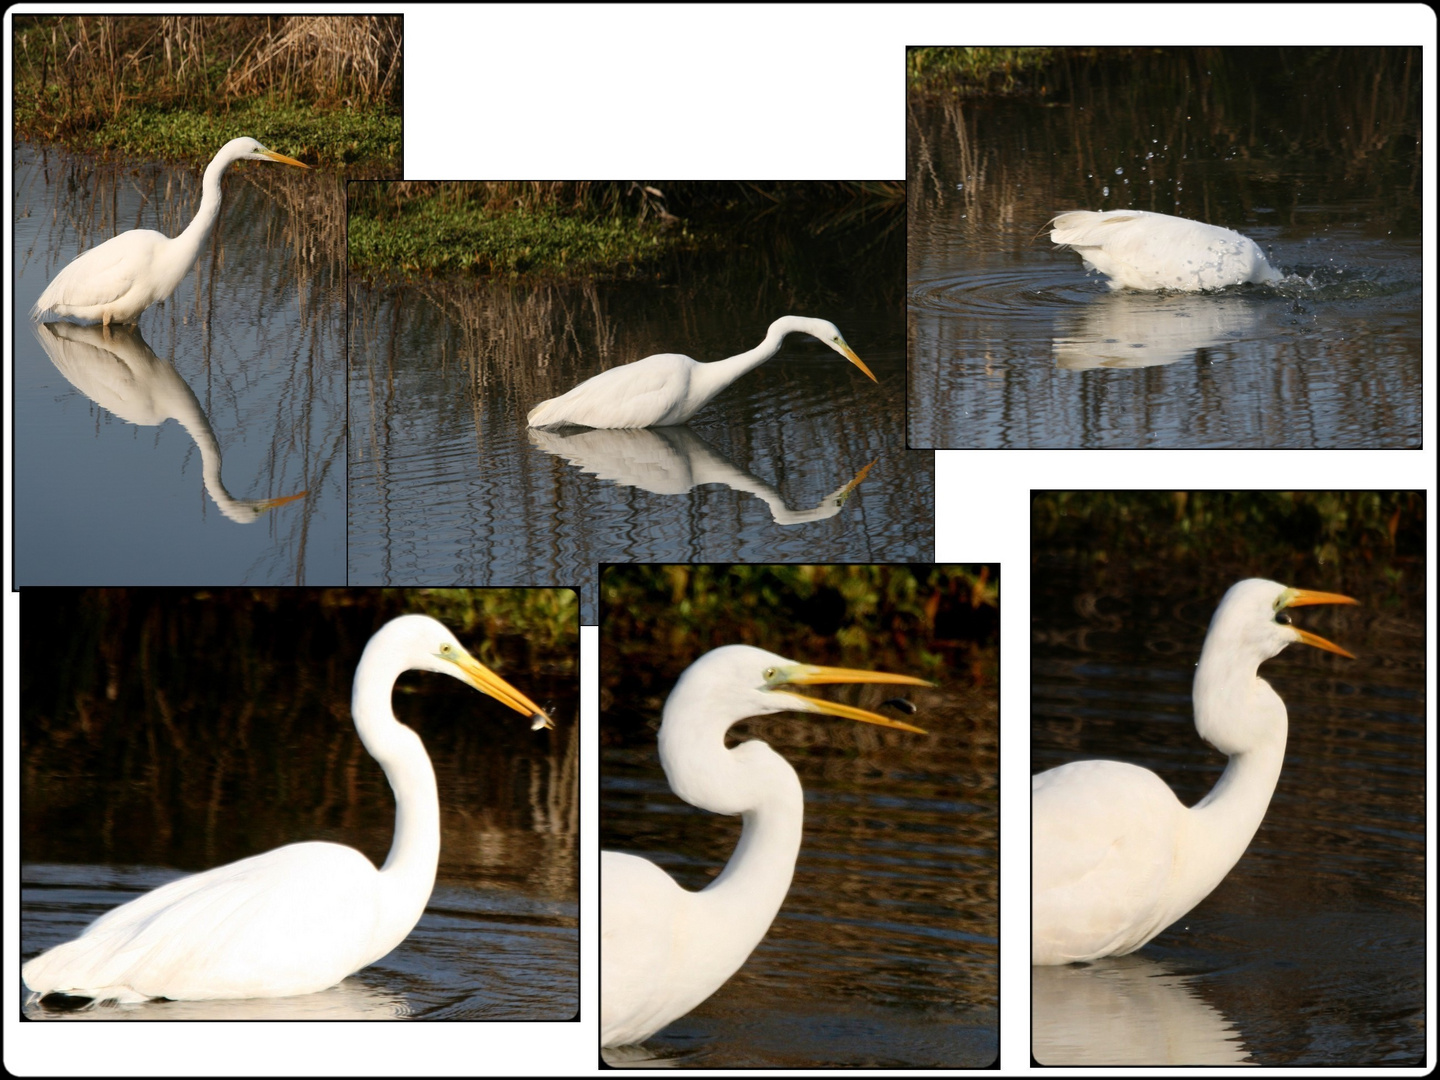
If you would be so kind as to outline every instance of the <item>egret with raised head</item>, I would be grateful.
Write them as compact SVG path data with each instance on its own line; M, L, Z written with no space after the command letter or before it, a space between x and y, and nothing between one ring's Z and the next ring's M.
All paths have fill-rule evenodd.
M391 620L370 638L356 670L352 699L353 720L363 745L381 766L396 797L396 823L392 848L380 870L355 848L328 842L299 842L171 882L99 916L80 936L28 960L20 971L33 1000L50 993L127 1003L162 997L177 1000L284 997L321 991L385 956L409 935L424 911L434 885L440 844L440 821L435 773L418 734L395 719L390 702L394 682L407 669L448 674L531 719L535 729L552 727L549 717L530 699L471 656L442 624L426 616L408 615Z
M1242 856L1261 823L1277 783L1284 759L1288 722L1283 700L1258 673L1258 666L1296 641L1353 658L1347 650L1290 623L1289 610L1304 605L1358 603L1347 596L1288 587L1268 580L1248 579L1231 586L1221 601L1204 640L1192 687L1198 734L1230 758L1213 790L1191 809L1184 806L1161 778L1141 766L1108 760L1075 761L1032 776L1032 964L1057 965L1134 952L1187 913L1215 889Z
M304 163L268 149L253 138L243 137L226 142L204 172L200 207L188 227L173 239L155 230L139 229L124 232L82 253L56 275L31 309L31 319L41 321L68 320L84 324L132 323L150 306L169 297L189 272L218 218L221 200L221 178L230 164L243 159L266 160L308 169Z
M683 673L664 706L658 739L660 759L671 787L680 798L704 810L743 817L741 837L723 872L703 890L690 893L651 861L628 853L601 852L601 1046L640 1043L711 996L743 964L770 926L790 886L802 836L803 792L795 770L765 743L754 739L726 748L725 732L742 719L786 710L839 716L870 724L923 734L920 728L856 707L804 696L783 687L843 683L929 685L925 680L903 675L801 664L751 646L731 645L706 653Z

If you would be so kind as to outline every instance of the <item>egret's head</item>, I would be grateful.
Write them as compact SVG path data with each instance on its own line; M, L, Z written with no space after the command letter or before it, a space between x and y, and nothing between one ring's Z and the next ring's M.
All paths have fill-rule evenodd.
M840 331L833 323L822 319L792 316L786 316L772 324L771 332L783 327L783 333L803 332L821 341L839 353L856 366L873 381L879 382L871 371L846 343Z
M1253 666L1276 655L1288 645L1299 642L1352 658L1350 652L1317 635L1293 625L1289 613L1290 608L1320 604L1358 604L1353 598L1337 594L1287 587L1278 583L1261 579L1248 579L1230 587L1217 610L1206 638L1205 651L1209 653L1213 647L1230 653L1235 663Z
M378 633L367 649L378 647L402 660L408 668L447 674L532 719L532 729L552 728L553 724L547 714L522 693L474 658L442 624L428 616L408 615L392 620Z
M757 648L736 645L716 649L702 656L683 673L666 707L667 719L678 698L677 720L701 712L728 728L731 724L746 717L791 710L840 716L861 722L923 734L923 729L858 707L807 696L787 688L832 683L871 683L928 686L930 682L906 675L801 664Z
M227 162L244 159L272 161L308 169L309 167L302 162L269 149L255 139L248 137L239 137L228 142L217 156L217 160L223 159Z

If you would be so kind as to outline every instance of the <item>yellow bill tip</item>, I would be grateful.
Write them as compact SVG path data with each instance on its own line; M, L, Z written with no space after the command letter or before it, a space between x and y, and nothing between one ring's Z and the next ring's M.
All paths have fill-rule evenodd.
M311 167L296 159L283 155L271 150L266 149L263 152L270 160L306 169Z
M548 714L521 692L469 654L465 652L456 662L469 684L473 687L532 720L532 730L553 727Z
M878 383L878 379L874 375L868 367L850 348L842 343L841 346L843 353L851 363L858 367L860 370L874 382Z

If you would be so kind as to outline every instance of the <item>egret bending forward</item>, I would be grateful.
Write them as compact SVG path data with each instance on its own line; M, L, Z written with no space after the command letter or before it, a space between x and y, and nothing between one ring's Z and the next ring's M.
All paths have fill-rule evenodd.
M850 361L875 382L875 376L850 348L834 324L820 319L785 316L772 323L763 342L753 350L726 359L703 364L681 354L658 354L597 374L563 395L540 403L528 413L528 426L539 428L566 425L613 429L657 427L684 424L731 383L777 354L786 335L799 331L814 336Z
M910 676L799 664L760 649L736 645L712 650L686 669L665 704L659 735L659 756L672 789L685 801L714 813L742 815L742 836L723 872L703 890L689 893L652 862L629 854L601 852L601 1019L603 1047L641 1042L709 997L739 968L766 933L789 888L801 839L804 796L795 770L766 744L755 739L727 749L726 730L743 718L790 710L836 715L871 724L924 734L921 729L859 708L807 697L780 687L849 682L929 685Z
M1098 211L1072 211L1059 214L1052 220L1051 242L1071 248L1080 255L1086 268L1106 275L1110 289L1202 291L1250 282L1265 283L1280 281L1283 275L1271 266L1263 252L1252 240L1233 230L1169 215L1133 210Z
M224 144L204 172L200 207L189 226L174 239L154 230L139 229L123 232L81 254L55 276L30 311L32 320L67 319L84 324L132 323L148 307L170 296L189 272L217 220L220 211L222 174L235 161L245 159L269 160L308 169L302 162L270 150L252 138L241 137Z
M1272 581L1249 579L1230 587L1213 617L1195 674L1193 694L1196 727L1200 735L1230 758L1212 792L1188 810L1158 776L1142 767L1113 761L1077 761L1032 777L1032 964L1054 965L1134 952L1193 908L1217 886L1242 855L1263 819L1282 767L1287 735L1287 712L1281 699L1257 673L1259 665L1296 641L1353 658L1349 651L1289 623L1288 608L1306 605L1358 603L1347 596L1285 587Z
M294 996L324 990L386 955L408 936L422 914L434 884L441 839L435 774L418 734L394 719L390 699L394 681L407 669L447 673L532 719L534 728L551 727L550 719L529 699L470 656L447 629L429 617L413 615L393 619L371 638L356 670L352 702L353 719L363 744L384 770L397 802L393 845L380 871L356 849L328 842L296 843L166 884L97 918L80 936L24 963L21 974L34 1000L50 992L130 1003L155 998L189 1000Z

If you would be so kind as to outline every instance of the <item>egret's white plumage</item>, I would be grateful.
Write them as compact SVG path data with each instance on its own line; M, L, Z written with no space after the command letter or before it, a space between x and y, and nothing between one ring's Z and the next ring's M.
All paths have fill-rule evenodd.
M270 150L252 138L240 137L225 143L204 172L200 207L188 227L174 239L154 230L125 231L81 254L55 276L30 311L32 320L66 319L85 324L133 323L146 308L170 296L189 272L217 220L221 206L221 176L233 162L244 159L269 160L308 169L302 162Z
M1283 275L1272 267L1255 242L1233 230L1169 215L1135 210L1073 211L1058 214L1050 224L1053 243L1071 248L1080 255L1086 268L1104 273L1111 289L1201 291L1249 282L1263 283L1280 281Z
M701 363L681 354L658 354L597 374L564 394L538 404L528 414L528 426L540 428L567 425L613 429L657 427L683 424L730 384L777 353L788 334L801 331L820 340L850 361L874 381L879 381L846 343L837 327L825 320L786 315L772 323L762 344L749 351L723 360Z
M1261 823L1281 771L1287 735L1287 714L1282 700L1257 673L1259 665L1296 641L1351 657L1348 651L1289 623L1287 609L1301 605L1357 603L1346 596L1285 587L1272 581L1249 579L1231 586L1217 609L1204 642L1193 685L1196 727L1202 737L1230 757L1226 769L1210 793L1192 808L1185 808L1161 778L1144 768L1115 761L1077 761L1032 777L1032 964L1051 965L1126 954L1141 947L1209 895L1238 861Z
M395 720L389 700L396 677L411 668L449 674L532 719L534 728L551 726L548 717L529 699L470 656L446 628L431 618L411 614L390 621L369 640L356 671L352 701L353 719L363 744L383 769L396 797L396 833L386 862L378 871L364 855L346 846L323 842L297 843L168 883L99 917L78 938L55 947L24 963L21 973L34 998L53 992L131 1003L159 997L181 1000L294 996L323 990L386 955L408 936L422 914L433 887L440 842L438 798L433 768L417 733Z
M787 692L782 686L854 682L927 685L924 680L900 675L799 664L760 649L736 645L710 651L686 669L665 704L659 736L659 755L671 788L685 801L714 813L742 815L742 836L723 872L703 890L689 893L649 860L628 854L601 852L601 1029L603 1047L641 1042L706 999L738 969L766 933L789 888L801 839L804 794L794 769L766 744L755 739L727 749L724 735L733 724L747 717L789 710L828 714L918 733L921 729L862 709Z

